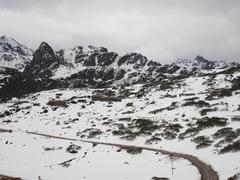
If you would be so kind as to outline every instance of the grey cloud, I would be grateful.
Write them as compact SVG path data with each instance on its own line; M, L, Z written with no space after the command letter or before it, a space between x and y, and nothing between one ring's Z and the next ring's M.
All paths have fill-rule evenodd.
M199 1L187 0L83 0L20 0L8 0L10 1L0 0L0 18L1 26L0 33L11 36L24 43L34 48L36 48L41 41L47 41L56 48L63 48L70 47L74 45L86 45L90 44L100 46L106 46L108 49L123 53L131 51L142 53L152 59L165 63L176 60L178 58L192 58L199 54L211 59L240 61L240 52L237 50L240 45L240 39L239 35L240 25L238 18L240 17L240 1L236 0L203 0Z
M3 8L12 9L27 10L34 7L43 8L50 8L52 9L62 4L73 6L71 7L74 8L99 7L99 9L103 9L108 7L114 11L119 9L122 10L133 9L140 9L151 10L156 11L164 9L181 9L185 11L196 13L205 13L209 14L214 13L227 13L239 9L240 1L238 0L228 0L230 1L222 0L203 0L199 1L185 0L20 0L22 1L16 0L10 0L8 1L4 0L0 0L0 6Z

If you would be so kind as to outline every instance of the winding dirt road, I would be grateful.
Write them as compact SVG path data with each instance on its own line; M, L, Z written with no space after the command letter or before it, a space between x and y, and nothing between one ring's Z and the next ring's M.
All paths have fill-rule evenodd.
M50 138L66 140L71 141L76 141L88 143L105 145L112 146L116 146L124 149L128 149L141 148L141 149L150 151L159 152L162 154L168 155L176 157L183 158L191 162L199 171L201 175L201 180L219 180L219 177L216 171L210 166L204 162L199 159L195 156L182 153L167 151L167 150L152 148L144 146L137 146L127 145L115 143L111 143L96 141L87 140L71 138L59 136L56 136L48 134L41 133L30 131L21 131L21 132L34 135L46 137ZM1 130L5 132L10 132L8 133L14 132L14 130L0 129Z

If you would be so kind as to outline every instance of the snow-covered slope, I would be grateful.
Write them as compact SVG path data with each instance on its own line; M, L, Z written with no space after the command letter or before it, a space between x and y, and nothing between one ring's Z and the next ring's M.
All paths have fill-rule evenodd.
M178 59L175 63L175 64L184 69L187 69L189 71L201 71L208 70L215 71L215 72L220 70L235 66L237 66L237 63L231 62L233 63L228 63L224 61L212 61L208 60L201 56L197 56L196 58L192 60L188 59Z
M234 67L239 65L236 63L228 63L220 61L210 61L201 56L197 56L194 60L184 60L186 59L177 60L175 63L163 65L157 62L148 59L144 56L138 53L129 53L121 56L114 52L109 51L108 48L88 46L86 49L81 46L77 46L71 49L63 49L55 52L48 44L47 47L51 50L49 57L53 57L49 64L49 59L46 59L43 51L41 51L41 46L37 49L34 55L34 58L31 64L37 64L33 62L37 62L43 64L47 64L46 67L36 66L40 69L37 70L30 65L26 69L26 70L30 69L31 75L42 78L42 74L46 75L46 77L57 80L62 79L67 79L68 82L72 82L70 87L75 87L76 84L99 87L99 86L120 85L128 85L140 83L150 83L157 82L170 77L182 75L186 76L195 73L210 73L217 72ZM35 56L39 56L38 60L36 60ZM48 73L45 73L46 69Z
M102 47L97 47L89 46L85 49L79 46L72 49L64 50L57 51L56 54L66 63L61 65L54 73L53 79L70 77L71 75L82 78L84 81L83 84L88 84L89 80L93 84L98 84L98 82L115 83L123 84L126 83L133 83L137 82L142 81L144 77L149 75L149 71L153 66L149 64L147 58L140 54L134 53L130 53L125 55L121 57L117 53L113 52L109 52L106 48ZM83 76L87 75L88 72L91 72L92 76L85 80ZM154 64L155 69L161 66L159 63ZM151 78L156 78L160 75L153 76L153 72Z
M84 48L80 46L77 46L71 49L63 49L56 52L56 55L59 56L64 63L54 72L54 76L53 77L54 79L70 77L71 75L76 74L81 71L88 69L100 70L104 68L106 68L110 69L115 61L116 57L117 58L118 54L114 52L108 52L107 48L102 47L98 47L88 46L88 47L84 49Z
M238 177L240 170L239 160L240 144L240 64L211 61L199 56L192 60L179 60L174 63L165 65L149 60L143 55L136 53L131 53L121 56L102 47L96 47L90 46L86 48L79 46L66 50L56 51L44 41L34 53L32 60L22 64L25 69L21 73L16 65L10 66L18 69L7 68L4 64L0 69L0 174L20 176L26 179L54 179L106 179L149 179L158 180L159 178L182 179L188 180L199 179L198 171L192 164L185 160L139 149L124 149L75 141L73 139L83 138L92 140L158 148L184 153L196 156L213 167L218 173L221 180L225 180L230 177ZM3 43L1 52L9 52L13 58L13 62L17 62L14 54L18 46L16 41L8 39L8 43ZM55 136L68 137L70 140L48 138L26 133L26 131L43 133ZM47 104L50 99L56 99L58 103L67 104L63 106L51 106Z
M10 65L2 63L0 64L5 68L9 66L21 71L24 66L25 68L21 77L22 80L26 79L30 80L29 82L42 80L43 81L50 81L57 82L54 84L61 84L65 87L104 87L124 85L124 86L142 83L150 83L148 84L158 83L176 77L183 77L190 76L197 73L205 74L218 72L240 66L236 63L229 63L214 61L210 61L198 55L194 60L188 60L184 59L178 60L175 63L163 65L155 61L149 60L145 56L138 53L129 53L121 56L114 52L109 51L107 48L90 46L86 48L79 46L69 49L64 49L56 51L48 44L46 42L42 42L37 50L33 53L33 57L31 61L29 61L32 51L14 40L3 36L2 38L2 51L5 51L4 58L7 52L11 58ZM9 76L8 74L0 72L2 80L5 76L7 77L3 81L8 82ZM19 78L12 78L16 81L11 81L12 84L19 84ZM9 90L9 83L5 83L5 92ZM25 60L21 60L17 57L25 57ZM26 89L23 93L28 93L27 88L23 88ZM1 61L7 62L5 58ZM60 86L51 86L55 88ZM32 85L26 84L27 87ZM21 88L17 91L21 92ZM23 54L27 55L26 58Z
M234 71L230 80L228 72L205 76L194 76L178 79L170 79L167 84L160 83L152 86L138 85L115 88L93 89L88 88L55 90L34 93L20 99L14 98L0 105L0 128L17 130L11 133L5 132L0 133L0 165L1 173L31 179L40 176L44 179L65 179L69 177L88 179L150 179L154 177L164 177L172 179L182 179L189 180L200 179L197 170L188 162L178 159L170 160L168 156L145 151L129 154L123 149L98 145L89 145L82 142L49 139L24 133L25 130L72 138L81 138L101 141L160 148L194 155L211 165L219 174L220 180L224 180L240 172L239 160L240 124L240 113L239 108L240 92L239 81L240 75L239 71ZM52 98L66 100L67 107L50 106L46 103ZM75 144L75 150L69 151L70 144ZM17 164L15 159L19 158L17 154L22 154ZM33 152L32 158L27 158Z
M21 44L14 39L9 37L3 36L1 36L0 39L0 66L3 67L13 68L19 70L19 71L23 71L26 65L32 60L33 52L31 49L22 44Z

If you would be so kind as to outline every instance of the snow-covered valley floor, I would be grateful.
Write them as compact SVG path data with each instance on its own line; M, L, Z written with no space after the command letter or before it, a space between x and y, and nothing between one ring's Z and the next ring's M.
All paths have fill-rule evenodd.
M18 99L14 98L0 105L0 128L16 130L10 133L0 131L0 174L19 176L25 179L37 179L39 175L43 180L52 179L86 179L90 180L103 179L122 179L140 180L153 179L157 177L165 177L172 180L177 179L193 180L200 179L199 171L189 161L179 158L172 158L162 154L144 150L140 152L128 152L115 147L100 145L94 145L82 142L74 142L31 135L23 133L25 130L72 138L90 139L96 141L100 141L152 147L193 155L207 163L217 171L221 180L224 180L240 172L240 152L234 152L218 153L229 143L223 140L224 136L219 136L217 132L225 127L231 133L238 134L240 112L238 109L240 94L236 92L231 96L218 99L206 100L209 88L205 83L211 81L205 77L190 77L170 90L163 90L156 87L147 88L140 85L128 87L123 90L115 89L68 89L45 91L29 95ZM115 99L99 100L93 98L95 94L103 93L110 90L116 97L125 96L119 101ZM66 107L50 106L46 104L51 98L64 100L68 103ZM216 86L221 87L225 83L224 78L219 75ZM205 121L204 117L213 123L208 125L200 123ZM202 114L204 108L212 109L206 114ZM196 132L186 133L190 128L196 128ZM239 135L233 141L239 141ZM194 105L187 105L190 101ZM215 121L215 117L220 118Z

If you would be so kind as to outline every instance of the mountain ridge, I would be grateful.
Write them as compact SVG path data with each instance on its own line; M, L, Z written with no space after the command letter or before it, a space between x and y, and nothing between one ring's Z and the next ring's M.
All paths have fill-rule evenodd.
M80 46L56 51L46 42L42 42L37 50L33 53L32 58L25 66L24 70L19 71L15 68L0 67L0 116L2 129L0 129L1 139L1 156L3 173L11 171L21 176L22 168L25 168L24 178L33 179L40 175L45 179L66 179L77 174L76 167L90 167L89 174L94 174L92 168L96 162L96 170L99 166L99 162L105 162L108 166L103 168L107 171L99 174L109 175L109 170L117 170L112 179L123 176L125 180L129 172L123 173L118 169L144 169L146 162L146 157L151 158L148 165L153 165L157 173L162 162L160 175L164 179L200 179L195 167L191 173L189 163L168 158L158 153L149 153L141 147L154 147L174 151L173 156L177 152L190 155L189 158L195 157L203 158L218 174L220 179L237 179L240 175L239 171L240 131L239 125L240 121L240 65L236 63L230 63L218 61L211 61L199 55L194 59L180 59L170 64L161 64L138 53L128 53L122 56L103 47L95 47L91 46L84 48ZM47 136L71 137L71 140L83 138L93 144L87 145L79 142L75 144L64 141L55 141L51 138L32 137L22 132L35 132L31 135L41 134ZM99 146L95 141L112 142L123 144L140 145L134 147L116 148ZM147 171L144 171L142 175L137 178L127 177L131 179L152 179L159 178L151 171L146 177ZM16 165L15 159L19 159L19 154L23 155L21 161L28 166ZM107 158L121 160L109 165L112 161L103 161ZM38 153L33 158L29 158L30 150ZM97 179L80 173L81 178ZM28 171L34 167L39 171ZM142 163L135 161L137 159L143 159ZM44 160L38 164L39 158ZM134 171L134 175L139 174Z
M20 71L23 71L26 66L32 59L32 58L34 51L26 46L18 42L14 39L6 36L0 36L0 66L5 67L12 68L16 69Z
M11 70L11 74L8 74L9 70L4 70L4 68L12 68L4 65L0 71L0 92L5 91L7 95L11 83L16 84L30 82L41 88L37 88L33 91L27 89L22 87L25 91L21 93L22 89L18 89L19 95L32 92L39 90L49 89L49 87L56 88L62 87L65 88L70 87L74 88L87 87L95 87L124 86L141 83L142 84L155 84L161 82L166 82L170 79L176 77L180 78L196 74L213 73L220 72L224 70L239 66L239 63L228 63L221 61L210 61L201 56L197 56L194 60L180 59L173 63L163 65L158 62L149 59L145 56L141 54L132 52L121 56L118 53L110 51L104 47L99 47L89 46L85 49L81 46L76 46L69 49L63 49L56 51L47 43L43 41L34 53L31 49L32 55L32 60L29 60L30 55L26 53L27 62L22 61L22 65L23 69L18 70L16 65L13 69L21 72L19 73ZM26 46L22 45L13 39L2 36L1 38L4 43L0 44L4 47L5 43L9 47L26 50ZM14 57L11 62L17 61ZM14 50L13 54L17 52L19 52ZM53 87L50 83L55 84ZM20 50L19 57L22 52ZM27 83L26 87L30 87ZM47 87L43 87L47 84Z

